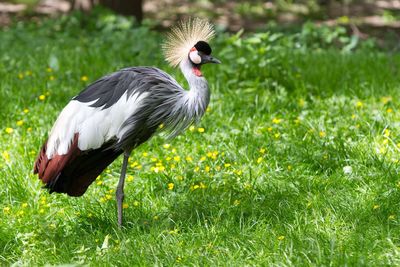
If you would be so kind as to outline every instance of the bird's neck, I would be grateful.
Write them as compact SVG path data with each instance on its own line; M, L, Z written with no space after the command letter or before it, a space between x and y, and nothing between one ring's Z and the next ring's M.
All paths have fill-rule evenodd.
M195 120L199 120L202 116L206 110L209 103L210 98L210 94L207 81L202 75L199 67L194 65L188 60L183 60L180 65L180 68L187 81L189 85L189 91L186 92L185 97L187 102L188 108L193 110L195 118Z

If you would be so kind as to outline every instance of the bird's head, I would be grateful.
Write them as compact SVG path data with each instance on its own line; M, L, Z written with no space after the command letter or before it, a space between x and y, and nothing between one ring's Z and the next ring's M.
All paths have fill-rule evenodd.
M171 66L175 67L183 63L188 63L192 66L194 71L197 76L201 76L200 68L202 64L211 63L221 63L219 60L211 56L212 49L208 43L208 41L212 39L215 33L212 25L208 21L196 18L177 24L179 25L173 27L168 35L166 40L163 45L163 49L166 59Z

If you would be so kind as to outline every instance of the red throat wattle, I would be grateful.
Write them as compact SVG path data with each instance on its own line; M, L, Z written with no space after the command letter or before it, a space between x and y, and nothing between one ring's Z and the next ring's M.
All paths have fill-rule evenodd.
M192 68L193 73L197 76L200 77L202 77L203 76L200 70L200 69L201 68L196 66Z

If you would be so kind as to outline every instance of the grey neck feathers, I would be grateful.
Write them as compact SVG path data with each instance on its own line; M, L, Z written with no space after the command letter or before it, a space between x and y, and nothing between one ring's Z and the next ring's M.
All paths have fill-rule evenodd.
M185 60L180 63L180 68L187 81L189 85L189 91L186 91L185 97L188 104L188 108L192 109L194 112L195 119L198 120L202 117L206 110L209 103L210 97L210 93L208 88L208 84L206 80L203 76L199 77L195 75L193 71L193 65L189 60Z
M170 132L170 137L174 137L180 133L193 123L197 123L205 113L210 99L210 94L207 81L203 76L199 77L194 74L193 70L193 66L189 60L185 60L180 63L180 68L187 81L189 86L189 90L182 90L180 95L178 95L171 112L166 121L166 125Z

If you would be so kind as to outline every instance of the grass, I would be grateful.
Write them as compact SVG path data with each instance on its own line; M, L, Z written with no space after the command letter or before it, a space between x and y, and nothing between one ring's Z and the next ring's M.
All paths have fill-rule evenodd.
M80 199L58 194L48 194L31 169L38 151L59 112L72 96L98 77L127 66L140 65L154 65L174 74L182 84L184 77L164 63L160 49L161 35L145 27L130 29L123 19L107 16L105 20L87 21L79 15L32 24L19 24L0 32L0 122L0 265L35 265L79 264L98 266L172 265L227 266L260 265L264 266L355 265L380 266L400 264L400 215L399 134L398 129L400 101L399 57L374 49L361 48L345 53L334 47L321 49L309 48L295 37L261 33L243 37L220 34L212 44L215 56L221 58L223 65L203 67L213 92L210 108L201 123L170 142L159 135L133 152L126 187L125 228L117 227L114 194L122 159L113 163Z

